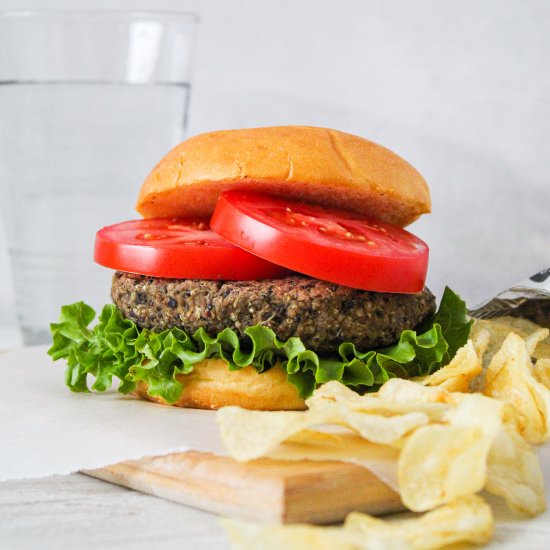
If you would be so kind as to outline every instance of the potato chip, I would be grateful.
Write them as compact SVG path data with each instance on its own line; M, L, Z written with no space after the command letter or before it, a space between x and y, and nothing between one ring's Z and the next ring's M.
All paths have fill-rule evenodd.
M398 466L398 474L400 493L404 504L413 511L425 511L458 498L480 491L485 485L487 473L487 456L501 425L502 404L480 395L463 395L461 403L447 412L445 418L449 425L433 424L417 429L406 441L400 456Z
M484 487L486 471L483 452L485 448L481 429L439 425L431 425L419 429L408 439L400 455L398 467L399 490L404 504L413 511L426 511L456 498L480 491Z
M484 393L466 393L472 380L481 372L481 358L489 340L489 331L479 327L469 342L461 348L449 365L418 383L410 380L390 379L377 393L361 396L337 382L325 383L307 402L308 410L300 412L259 412L230 407L219 410L218 417L223 441L232 456L238 460L246 461L265 456L286 460L337 460L358 464L370 469L391 487L398 486L403 503L413 511L422 512L438 508L432 514L443 513L459 500L469 499L483 488L502 497L513 510L530 515L540 513L545 507L543 480L538 459L522 436L533 442L540 442L550 437L550 393L545 384L550 384L550 359L539 359L533 367L530 356L548 336L548 330L530 327L525 340L513 332L501 339L502 345L495 353L486 371ZM383 527L373 527L379 520L367 519L363 521L369 529L368 543L349 539L334 539L329 547L356 548L389 548L389 540L399 548L433 548L456 541L450 536L449 542L441 542L445 528L440 532L421 528L402 531L415 536L385 538L386 523L380 522ZM315 537L305 528L296 532L306 544L318 544ZM441 525L446 525L447 515L434 516ZM479 514L481 525L488 525L482 510ZM472 533L483 533L473 522ZM457 541L476 541L474 534L472 539L458 537ZM490 527L481 538L490 536Z
M485 385L485 379L483 371L484 365L484 358L490 342L490 334L488 330L479 327L478 330L470 332L470 337L476 353L481 370L479 374L470 380L468 391L473 392L482 392Z
M355 397L358 399L345 400L346 404L354 410L377 411L381 413L385 410L389 414L417 411L443 410L455 403L453 396L445 387L443 392L440 388L423 388L417 381L398 378L392 378L381 387L378 392ZM424 407L425 404L446 405L439 408Z
M504 341L508 336L512 332L523 338L527 337L540 329L540 326L526 319L505 316L487 320L482 320L476 319L470 337L475 341L480 330L486 330L490 333L491 339L486 352L483 357L483 365L487 366L490 362L493 356L501 347ZM534 352L535 358L550 357L550 338L547 338L537 346Z
M440 392L433 390L428 390L428 396L419 385L409 381L398 379L393 379L386 383L384 392L380 392L360 396L339 382L330 382L320 387L306 402L308 407L316 409L330 403L336 403L343 404L348 410L388 416L413 412L421 412L434 419L440 418L448 406L437 402L441 400ZM422 402L418 399L422 395Z
M333 420L335 411L334 407L328 406L314 410L298 411L262 411L248 410L233 406L220 409L217 413L216 420L220 428L220 433L225 446L233 458L239 461L248 461L265 456L278 445L293 435L312 426Z
M536 380L546 387L546 388L550 389L550 359L542 358L538 359L533 368L533 374Z
M233 550L280 550L284 549L293 550L360 550L364 549L381 550L385 548L399 550L406 548L406 546L384 547L380 545L367 547L361 536L356 533L345 533L342 528L316 527L305 525L273 525L257 524L233 520L222 519L221 523L229 537Z
M415 410L415 405L422 403L455 404L455 400L450 392L443 388L437 387L426 386L407 380L397 378L393 378L384 384L380 389L378 393L379 398L383 400L399 402L400 403L406 403L410 409Z
M530 334L541 328L541 327L532 321L520 317L502 316L484 320L476 319L474 326L479 324L481 328L486 328L494 338L500 338L501 343L511 331L521 336L525 337Z
M400 440L415 429L429 422L429 418L424 412L412 412L404 414L397 414L393 416L386 416L374 414L367 414L348 410L342 405L340 410L341 418L341 423L352 429L358 433L365 439L372 442L389 445L399 444Z
M441 507L422 516L395 521L387 521L375 518L366 514L356 513L349 514L343 528L333 527L316 527L304 525L263 525L224 519L221 522L229 536L234 550L277 550L281 549L304 550L384 550L435 550L453 544L464 542L483 544L491 538L493 529L493 519L490 507L480 498L473 495Z
M378 399L371 394L361 396L340 382L334 381L333 381L324 384L314 391L313 395L306 401L306 405L311 409L318 408L329 403L345 403L351 406L353 405L369 407L368 403L373 401L377 404Z
M470 495L447 504L416 518L400 520L389 522L361 513L350 513L346 519L344 530L361 532L368 538L373 536L386 537L390 539L397 538L409 544L411 549L428 550L437 549L451 544L464 543L484 544L489 541L492 536L494 524L492 513L490 507L481 497Z
M538 344L536 348L533 353L533 357L536 359L550 359L550 337L547 337L545 340Z
M479 358L483 358L486 351L490 342L490 332L486 329L479 326L476 330L472 330L470 335L470 339L472 340L476 353Z
M362 466L374 472L385 483L391 487L397 487L397 465L399 454L398 450L391 447L368 442L357 434L348 430L335 433L330 433L308 430L304 430L288 439L270 452L269 457L279 460L287 460L342 461Z
M545 510L545 499L544 480L539 461L529 444L525 441L516 428L514 423L508 422L503 425L494 442L488 457L488 468L486 490L503 498L511 509L526 515L533 516Z
M483 392L487 395L511 404L517 409L519 416L519 425L523 436L532 443L538 444L550 439L550 392L545 386L535 379L529 351L524 340L514 333L510 333L503 343L499 351L495 353L486 373L486 384Z
M454 394L455 398L458 402L458 406L449 408L442 418L443 421L456 426L476 427L482 430L487 438L491 439L495 438L501 426L506 410L508 406L502 402L480 394Z
M535 353L537 348L540 343L547 339L550 332L547 328L542 328L537 330L525 338L526 345L529 355L533 356Z
M323 406L301 412L277 411L271 412L246 410L235 407L221 408L217 415L217 421L220 426L222 439L231 456L240 461L247 461L267 455L280 444L292 436L315 425L326 423L342 425L348 427L357 432L366 440L376 443L389 445L398 443L406 435L416 428L429 422L429 417L421 411L392 416L358 413L351 410L343 403L327 403Z
M453 392L467 392L471 381L482 372L481 360L479 358L473 343L470 339L465 346L459 349L450 363L432 374L423 378L414 380L424 385L441 387Z

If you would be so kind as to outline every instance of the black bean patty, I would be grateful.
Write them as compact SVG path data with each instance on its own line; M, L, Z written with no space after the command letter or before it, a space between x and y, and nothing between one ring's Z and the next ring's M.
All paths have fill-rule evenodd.
M191 335L201 326L212 336L228 327L234 329L246 343L245 329L258 323L273 329L280 341L295 336L299 337L306 347L320 353L334 352L340 343L347 341L352 342L361 350L387 346L395 342L403 330L415 328L435 312L435 298L428 289L413 295L363 291L302 276L290 276L285 278L254 281L222 281L156 278L117 272L113 278L112 299L125 316L142 327L160 331L177 326Z

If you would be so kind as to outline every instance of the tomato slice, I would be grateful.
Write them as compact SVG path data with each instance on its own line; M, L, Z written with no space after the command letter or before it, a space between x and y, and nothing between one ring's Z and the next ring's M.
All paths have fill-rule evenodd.
M424 242L412 234L398 227L373 219L368 219L349 213L283 200L265 195L243 191L227 191L221 194L210 223L215 232L243 249L269 261L307 275L346 286L373 291L400 293L416 293L423 289L427 272L429 250Z
M232 280L251 280L267 278L277 278L288 274L287 270L262 259L235 246L212 231L207 220L194 220L180 218L150 219L128 221L106 227L96 233L94 260L100 265L117 270L156 277L175 278L190 278Z

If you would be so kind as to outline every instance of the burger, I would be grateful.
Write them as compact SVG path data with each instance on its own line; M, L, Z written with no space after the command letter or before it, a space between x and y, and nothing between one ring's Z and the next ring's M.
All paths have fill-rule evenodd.
M103 308L94 326L95 310L81 302L62 307L60 321L51 325L53 344L48 352L54 360L66 359L66 383L72 391L106 390L118 382L118 391L165 404L210 409L233 405L262 410L299 410L316 387L334 379L361 393L374 391L390 378L426 376L449 362L471 331L464 304L449 288L445 290L437 313L434 296L425 286L428 263L428 245L403 228L431 209L428 186L417 170L390 150L365 139L342 132L314 127L285 126L212 132L193 137L172 149L151 172L141 187L136 209L144 217L99 229L96 238L94 261L114 271L111 294L113 302Z

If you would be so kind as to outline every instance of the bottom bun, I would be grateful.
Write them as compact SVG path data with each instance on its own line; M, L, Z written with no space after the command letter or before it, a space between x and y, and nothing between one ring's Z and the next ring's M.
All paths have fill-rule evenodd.
M306 408L304 401L299 395L296 389L286 378L286 374L278 364L267 371L260 374L251 366L234 371L230 371L226 363L220 359L207 359L195 365L192 373L176 375L178 380L184 387L181 397L172 405L182 407L205 409L218 409L225 406L239 406L247 409L258 410L302 410ZM139 382L135 392L139 397L162 404L168 404L162 397L147 395L147 384Z

